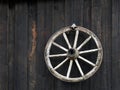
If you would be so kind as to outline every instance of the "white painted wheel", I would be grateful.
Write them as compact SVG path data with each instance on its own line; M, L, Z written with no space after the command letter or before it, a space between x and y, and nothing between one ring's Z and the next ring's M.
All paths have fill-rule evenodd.
M101 44L99 40L95 34L89 30L80 26L76 26L74 23L72 26L65 27L61 29L51 36L51 37L47 43L44 54L45 58L45 62L46 62L48 68L53 75L59 79L63 81L70 82L77 82L88 79L90 77L96 72L101 64L103 55L103 50ZM65 42L67 46L64 46L55 41L57 40L55 39L59 38L60 36ZM68 38L70 32L74 33L74 37L72 37L73 41L72 45L71 42L71 38ZM92 68L88 71L84 70L83 69L82 67L83 67L87 68L91 67ZM83 50L86 45L87 47L87 43L89 48L90 49L84 50ZM64 74L56 70L60 69L60 71L67 71ZM80 64L81 60L84 64L85 63L88 65L83 65L81 68L81 62ZM75 73L74 72L74 70L78 71L77 75L71 75ZM58 50L58 49L62 49L60 50L64 52L65 53L60 53ZM59 63L55 64L55 62L58 60L60 61ZM88 55L88 58L85 58L84 55ZM90 60L91 58L89 57L94 57L94 56L97 58L92 58L92 60ZM82 41L78 40L84 37ZM61 58L62 56L62 60L61 61L58 59ZM54 46L53 50L51 50L53 46ZM93 46L95 46L94 48L90 48ZM77 69L74 69L75 65ZM67 64L65 66L65 63L69 63ZM89 43L94 42L91 44ZM94 52L95 54L95 55L93 54ZM81 38L80 36L81 33ZM74 63L74 68L73 66ZM72 72L73 70L73 73L70 72ZM64 60L63 58L64 56ZM57 59L55 58L59 58ZM83 34L85 35L82 35ZM60 42L60 39L59 40ZM90 56L89 55L90 53ZM62 67L64 68L61 68Z

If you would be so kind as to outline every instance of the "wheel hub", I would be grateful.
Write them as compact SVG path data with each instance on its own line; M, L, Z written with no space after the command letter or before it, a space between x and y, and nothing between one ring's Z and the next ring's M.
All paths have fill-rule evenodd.
M67 55L69 59L75 60L79 55L78 50L71 48L70 50L69 48Z

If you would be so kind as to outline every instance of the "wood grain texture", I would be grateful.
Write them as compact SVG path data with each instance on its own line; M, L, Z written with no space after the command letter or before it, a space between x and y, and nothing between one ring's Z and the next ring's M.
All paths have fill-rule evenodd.
M7 38L8 24L8 6L6 5L0 5L0 90L7 90L8 88L8 67L7 52Z
M103 46L104 54L103 61L102 65L100 69L96 74L96 76L90 81L92 81L91 84L92 88L91 86L91 90L93 90L93 88L99 90L106 90L106 88L110 90L111 90L111 60L112 62L111 56L112 52L111 54L111 49L108 48L111 48L111 13L110 15L111 11L111 1L102 0L98 2L97 2L94 0L93 0L92 5L92 28L96 34L97 34L101 41Z
M28 53L28 11L27 4L25 4L19 5L19 4L15 6L15 58L14 73L14 89L17 90L27 90L28 86L27 85L27 65L28 57L27 59Z
M53 90L54 90L54 78L50 73L47 68L44 60L44 51L45 45L47 41L52 33L52 14L53 16L52 11L52 1L50 1L50 2L46 0L47 1L41 2L40 1L37 5L38 9L37 10L37 21L38 37L37 51L36 56L37 54L37 66L36 64L37 70L36 68L37 72L37 85L36 90L49 90L51 88ZM46 86L47 85L49 86Z
M15 24L14 26L15 22L15 9L11 9L11 11L9 8L8 13L8 20L9 18L8 23L9 25L8 26L9 28L7 34L7 52L8 56L7 54L8 62L8 68L9 66L8 71L9 74L8 79L9 77L8 83L9 87L8 85L9 89L10 90L14 90L14 72L15 58Z
M29 42L28 40L29 45L28 43L29 47L28 58L28 77L27 75L28 81L28 90L34 90L36 87L36 81L37 83L36 78L36 72L37 74L36 67L36 59L37 61L36 57L36 53L37 41L38 37L37 26L37 20L36 22L37 18L37 6L38 5L29 3L28 6L28 34L29 38L28 36Z
M120 24L119 26L120 20L120 0L41 0L35 1L37 0L29 2L25 1L14 1L14 3L6 2L0 4L0 90L67 90L119 90L120 88L120 77L119 79L120 73L120 51L119 47L120 41ZM96 74L89 79L78 83L68 83L61 81L53 76L49 71L46 66L44 59L44 49L47 42L50 36L64 26L72 25L74 23L89 29L95 33L99 38L102 44L104 52L103 62L102 65ZM68 36L71 38L74 36ZM62 41L59 42L62 43Z
M112 90L118 90L120 87L120 80L119 75L120 77L120 48L119 50L120 42L120 1L116 0L112 0Z
M38 36L38 40L37 44L36 53L37 59L36 57L37 61L36 59L37 65L36 63L37 82L36 90L48 90L44 88L47 86L46 85L45 83L46 81L46 75L45 77L46 73L45 75L46 69L46 68L45 64L42 63L46 63L44 61L44 53L43 53L45 45L45 41L44 41L46 38L45 39L46 35L50 34L46 31L44 31L45 25L45 11L46 5L45 7L45 2L40 2L42 3L38 3L37 6L37 24Z

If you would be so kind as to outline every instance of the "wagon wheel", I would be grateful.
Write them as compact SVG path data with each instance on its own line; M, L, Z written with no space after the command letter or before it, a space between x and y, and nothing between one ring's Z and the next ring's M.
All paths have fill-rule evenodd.
M98 69L101 64L103 55L103 50L100 42L96 35L94 33L87 29L79 26L76 26L74 23L73 25L68 27L62 28L62 29L58 31L54 34L52 36L47 43L44 54L46 63L48 68L53 75L59 79L63 81L70 82L77 82L87 79L93 75ZM90 60L83 57L82 54L86 54L93 53L93 52L97 52L96 61L94 63ZM86 73L85 74L82 68L80 62L79 64L79 60L80 60L86 63L91 66L92 66L92 69ZM86 50L82 50L82 49L86 44L90 42L91 39L95 42L96 48L94 48ZM63 66L66 62L70 62L69 63L67 67L67 70L66 75L63 75L56 70ZM63 59L60 63L55 66L53 66L51 62L51 58L53 58L55 60L54 58L57 57L65 57L65 59ZM78 68L79 76L75 77L71 77L71 70L73 66L73 64L74 62L77 68ZM52 46L55 46L60 49L64 51L66 53L55 54L51 54L51 52L50 51ZM65 47L61 45L54 41L61 35L62 35L62 37L65 41L68 48ZM67 33L72 31L76 32L75 33L73 44L72 46L68 37L67 38ZM78 38L80 33L83 33L87 35L87 38L84 39L81 44L77 46L78 42L79 42ZM86 65L85 67L87 67Z

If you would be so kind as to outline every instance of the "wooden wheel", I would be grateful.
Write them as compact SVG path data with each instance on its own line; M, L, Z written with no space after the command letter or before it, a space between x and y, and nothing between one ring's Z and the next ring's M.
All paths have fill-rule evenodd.
M47 43L44 54L45 58L45 62L46 62L48 68L53 75L59 79L63 81L70 82L78 82L87 79L93 75L98 69L101 64L103 55L103 51L102 46L99 40L95 34L89 30L80 26L76 26L74 23L72 26L65 27L61 29L51 36L51 37ZM86 55L90 53L94 53L95 51L97 54L95 59L94 61L96 62L92 62L92 61L88 59L81 55ZM67 62L70 64L68 64L66 74L64 75L56 70L60 68ZM61 45L55 41L60 35L65 41L67 46L66 47L62 45ZM56 46L55 47L60 49L64 51L64 53L59 53L59 50L58 53L51 54L51 48L52 46ZM65 57L62 61L55 66L50 62L57 59L54 58L56 58L57 57ZM72 68L74 68L73 66L73 62L75 66L76 64L77 69L79 73L78 76L72 76L71 73ZM87 67L91 66L93 68L86 72L82 69L81 64L79 61L81 61L85 63L87 63L88 64L83 66ZM86 50L81 49L86 46L87 43L90 43L90 39L91 40L95 43L91 43L94 44L90 46L97 46L94 48L90 48ZM69 34L69 32L73 32L74 30L74 35L73 44L70 43L70 38L68 38L67 34ZM85 33L83 34L87 36L86 37L80 44L77 42L81 42L79 40L79 35L80 33ZM57 52L57 49L56 50Z

